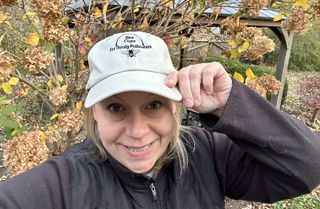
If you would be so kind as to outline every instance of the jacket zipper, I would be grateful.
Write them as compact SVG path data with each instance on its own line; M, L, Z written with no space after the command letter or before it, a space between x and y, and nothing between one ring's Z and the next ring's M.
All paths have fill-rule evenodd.
M156 188L154 182L152 182L149 187L150 187L151 192L153 196L154 201L158 200L157 199L157 193Z

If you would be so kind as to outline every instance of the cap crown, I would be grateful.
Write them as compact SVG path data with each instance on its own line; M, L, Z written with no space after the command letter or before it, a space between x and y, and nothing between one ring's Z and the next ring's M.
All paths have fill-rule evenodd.
M101 81L114 75L122 72L131 71L147 71L166 75L175 70L171 60L167 46L161 38L144 32L126 32L124 33L119 33L109 37L99 42L93 46L88 55L89 66L91 72L86 88L89 89Z

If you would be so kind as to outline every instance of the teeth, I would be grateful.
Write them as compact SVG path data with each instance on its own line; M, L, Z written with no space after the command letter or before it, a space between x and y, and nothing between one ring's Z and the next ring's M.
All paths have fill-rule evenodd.
M151 144L152 143L148 144L142 147L136 148L138 147L130 147L126 146L127 149L132 152L142 152L148 149L151 145Z

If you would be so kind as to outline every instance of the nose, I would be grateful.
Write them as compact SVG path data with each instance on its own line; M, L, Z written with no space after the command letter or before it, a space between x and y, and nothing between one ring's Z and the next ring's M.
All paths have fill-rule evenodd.
M126 128L126 135L131 138L136 139L140 139L148 133L150 129L147 118L141 113L139 112L135 113L130 114L128 122Z

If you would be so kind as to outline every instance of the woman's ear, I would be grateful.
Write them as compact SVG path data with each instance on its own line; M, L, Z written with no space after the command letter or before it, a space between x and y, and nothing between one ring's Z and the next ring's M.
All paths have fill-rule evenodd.
M96 121L97 114L96 111L96 105L94 105L91 110L92 112L92 116L94 121Z
M177 106L176 102L172 102L172 113L175 114L177 110Z

